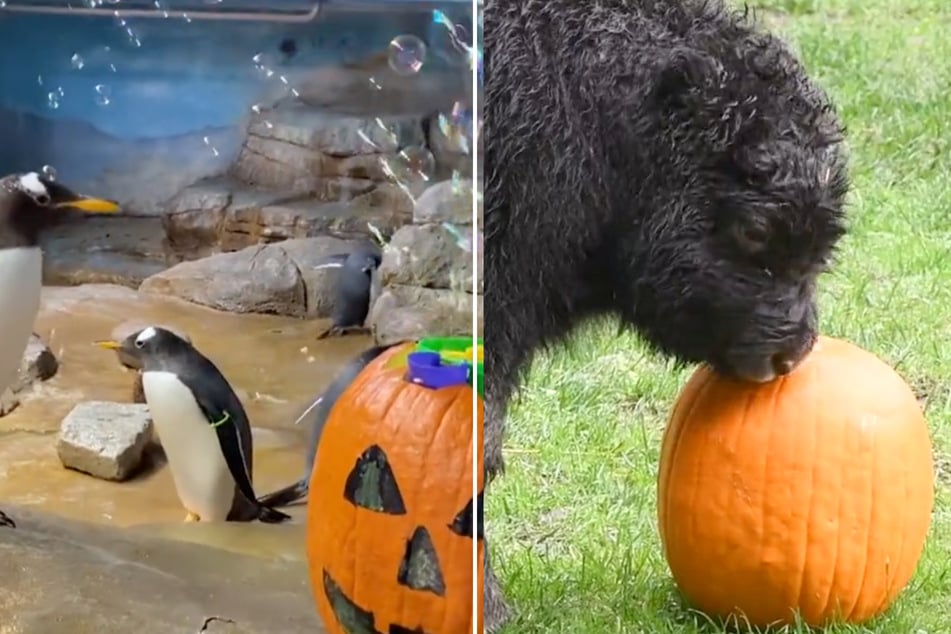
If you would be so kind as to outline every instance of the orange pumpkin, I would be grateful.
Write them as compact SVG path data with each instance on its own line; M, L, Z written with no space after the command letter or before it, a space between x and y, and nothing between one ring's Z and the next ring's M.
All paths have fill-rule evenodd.
M794 621L794 610L809 625L820 626L836 619L859 623L885 612L913 576L929 527L934 498L934 469L928 429L915 395L901 377L877 357L847 342L823 337L799 368L787 376L762 386L731 380L701 366L690 379L677 402L663 440L659 478L659 529L671 573L686 598L703 612L717 617L737 616L755 626Z
M472 388L466 384L433 390L404 381L405 370L387 362L396 355L405 354L412 344L388 349L369 364L338 399L322 433L311 479L307 518L307 550L311 584L318 610L329 634L456 634L472 631L472 515L482 500L472 496ZM484 549L481 532L476 536L479 561L478 589L481 594ZM480 399L477 412L481 439L483 411ZM481 468L476 486L483 487ZM478 601L480 621L482 602Z

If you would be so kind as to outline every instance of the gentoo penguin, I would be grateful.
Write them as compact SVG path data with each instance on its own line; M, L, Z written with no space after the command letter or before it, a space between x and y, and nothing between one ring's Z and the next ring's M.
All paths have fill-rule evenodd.
M334 302L331 318L331 326L319 335L318 339L352 333L368 333L365 323L374 293L374 286L379 286L377 272L382 260L379 250L371 245L362 245L354 251L330 256L315 268L337 268L341 270L334 287Z
M305 460L305 470L300 480L284 488L262 496L261 503L270 506L283 506L288 505L306 496L309 490L309 483L320 438L328 417L336 402L360 372L374 359L391 346L375 346L363 352L346 364L323 393L310 403L298 420L307 421L310 425Z
M282 522L290 517L258 502L252 485L250 424L240 401L216 366L185 340L167 329L150 326L128 336L121 342L110 340L95 342L101 347L122 351L122 356L135 358L142 369L143 386L148 407L165 452L179 498L188 512L184 521L216 521L257 519L269 523ZM254 510L253 516L244 518L229 517L234 500L235 485Z
M35 172L0 177L0 308L0 394L15 380L39 310L42 281L42 255L38 240L43 229L54 225L67 215L62 212L69 209L91 213L113 213L120 209L115 202L83 196ZM0 525L13 527L14 523L0 511Z

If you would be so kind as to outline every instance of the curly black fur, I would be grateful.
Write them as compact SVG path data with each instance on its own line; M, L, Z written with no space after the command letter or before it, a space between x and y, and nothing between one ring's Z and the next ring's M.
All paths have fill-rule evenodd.
M843 203L848 187L841 126L825 93L811 81L784 42L760 30L748 16L715 0L489 0L485 4L485 250L486 395L485 465L490 478L502 469L501 442L505 412L535 351L564 339L581 320L597 315L616 315L660 352L684 362L707 362L728 374L762 382L790 370L810 348L816 337L815 280L828 264L845 226Z

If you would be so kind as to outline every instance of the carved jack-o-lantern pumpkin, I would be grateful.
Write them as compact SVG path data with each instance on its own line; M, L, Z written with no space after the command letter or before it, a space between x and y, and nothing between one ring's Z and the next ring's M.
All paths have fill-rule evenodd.
M392 360L413 347L408 345L390 348L370 363L339 398L323 430L311 479L307 525L307 547L311 581L318 610L329 634L454 634L472 631L473 537L478 551L478 590L481 597L484 550L482 539L481 494L472 500L472 387L464 384L432 390L404 380L405 368L394 367ZM478 401L479 447L482 447L482 400ZM474 537L472 527L473 512L480 520ZM479 468L478 491L482 491L482 472ZM480 624L482 603L478 601Z

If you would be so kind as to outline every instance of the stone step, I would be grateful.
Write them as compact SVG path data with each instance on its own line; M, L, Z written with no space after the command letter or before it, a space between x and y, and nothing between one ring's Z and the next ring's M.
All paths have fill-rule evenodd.
M228 177L204 180L184 190L169 204L169 212L162 219L167 249L179 259L193 259L222 251L236 251L252 245L273 242L291 238L301 238L325 235L348 240L373 238L368 223L372 223L386 237L412 219L412 205L408 197L395 187L380 186L364 191L347 201L324 202L280 192L261 191Z

